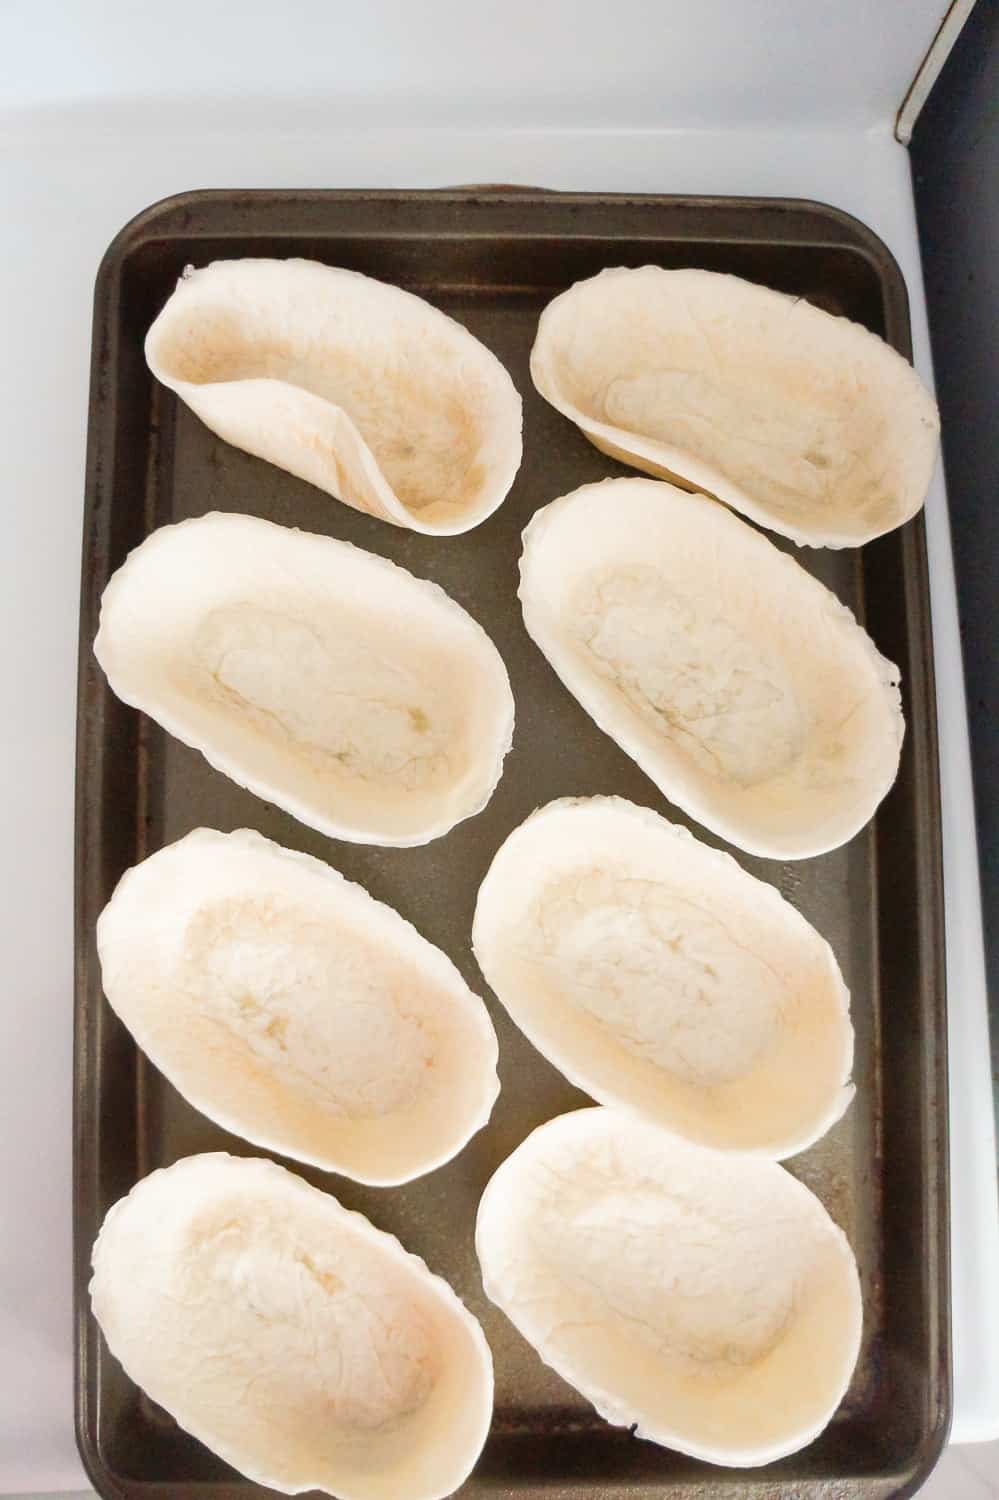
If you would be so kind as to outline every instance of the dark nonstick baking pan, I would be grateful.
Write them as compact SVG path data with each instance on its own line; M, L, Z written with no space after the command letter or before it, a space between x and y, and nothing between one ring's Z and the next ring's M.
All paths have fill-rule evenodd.
M449 1165L401 1189L370 1189L290 1163L294 1169L366 1214L446 1277L482 1321L496 1358L494 1430L465 1495L481 1497L725 1500L876 1500L912 1494L944 1443L949 1416L945 1009L939 809L927 569L922 518L859 550L794 552L860 617L881 650L901 666L907 731L899 779L872 824L841 850L792 865L738 856L747 869L778 885L832 943L852 993L857 1038L855 1103L826 1139L790 1163L848 1233L859 1257L866 1316L864 1344L852 1387L835 1421L811 1448L759 1471L733 1472L689 1460L608 1426L538 1358L482 1293L472 1241L475 1206L490 1173L536 1124L585 1100L530 1047L487 992L469 949L476 888L502 838L538 804L568 794L617 793L684 819L566 692L525 632L515 594L521 531L538 506L584 482L623 472L532 391L527 361L540 309L571 282L611 265L698 266L740 274L857 319L909 355L907 300L900 272L884 245L863 226L833 209L805 202L469 190L426 192L207 192L182 195L147 210L123 230L106 253L96 288L81 608L76 873L75 1247L77 1425L82 1456L100 1494L149 1500L239 1500L267 1493L233 1474L138 1391L108 1354L88 1310L89 1250L106 1209L144 1174L187 1153L216 1149L253 1152L192 1110L141 1055L102 997L93 928L98 914L125 868L196 826L248 827L325 859L405 914L486 996L500 1038L502 1091L490 1125ZM155 526L215 509L238 510L353 541L440 583L488 630L507 662L518 707L514 750L487 810L425 847L395 850L332 842L236 786L111 694L91 655L103 585L125 557ZM487 522L461 537L429 538L374 520L219 440L147 372L143 336L186 264L242 255L305 256L365 272L416 291L461 321L503 360L525 400L525 459L509 498Z

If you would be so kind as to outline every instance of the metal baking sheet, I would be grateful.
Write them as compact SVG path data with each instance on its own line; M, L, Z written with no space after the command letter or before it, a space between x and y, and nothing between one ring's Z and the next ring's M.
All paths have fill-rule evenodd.
M521 530L538 506L586 481L623 472L533 392L527 367L539 311L563 287L608 265L698 266L737 273L852 317L910 354L906 292L899 270L883 244L857 221L822 205L793 201L545 194L538 191L466 189L417 193L215 191L177 196L148 210L120 232L102 263L96 291L81 609L76 892L75 1259L78 1442L101 1495L163 1500L243 1500L268 1493L235 1475L142 1395L109 1356L88 1310L89 1250L106 1209L142 1175L189 1152L254 1150L195 1113L141 1055L102 997L93 923L124 868L202 823L227 830L245 825L329 861L413 921L486 997L500 1038L502 1091L492 1121L451 1164L402 1189L372 1189L289 1164L394 1234L447 1278L482 1321L496 1358L494 1430L465 1495L477 1497L726 1500L879 1500L913 1493L944 1443L949 1417L945 1012L939 810L927 572L922 518L860 550L795 552L861 618L883 652L901 665L907 731L899 779L871 826L840 851L791 865L738 856L749 870L775 883L833 944L853 996L858 1094L845 1119L818 1145L790 1163L848 1233L859 1258L867 1325L858 1370L840 1414L811 1448L761 1470L736 1473L689 1460L609 1427L543 1363L483 1295L471 1241L475 1206L491 1171L536 1124L585 1100L527 1044L486 989L469 947L475 890L498 844L535 806L557 796L615 792L684 819L566 692L524 631L515 594ZM518 710L514 749L487 810L426 847L396 850L329 841L233 784L110 693L91 655L101 592L112 571L155 526L215 509L238 510L353 541L440 583L487 629L508 663ZM525 400L525 459L510 496L494 516L467 535L436 539L392 528L221 442L146 371L142 337L185 264L238 255L301 255L356 269L415 290L461 321L503 360Z

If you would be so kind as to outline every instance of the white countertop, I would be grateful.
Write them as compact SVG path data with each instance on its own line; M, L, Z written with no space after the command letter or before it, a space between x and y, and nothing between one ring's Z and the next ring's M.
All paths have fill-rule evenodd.
M5 1361L0 1404L0 1493L80 1488L84 1481L73 1442L70 1292L70 1083L72 994L72 816L78 574L93 277L106 244L129 217L162 196L194 187L414 187L500 180L574 189L797 196L821 199L853 213L880 234L898 258L909 288L917 366L931 373L907 153L892 137L880 92L899 100L940 5L920 0L906 11L913 34L893 76L838 99L817 71L813 112L800 89L768 119L764 101L736 122L727 109L687 108L683 127L652 126L620 128L573 128L552 105L540 129L399 124L398 67L386 83L391 124L350 124L344 102L262 103L234 94L219 51L227 98L199 104L192 93L155 107L133 96L99 50L76 72L90 84L69 90L73 49L53 47L55 83L39 98L15 89L0 117L0 173L6 249L0 358L0 448L6 468L6 545L0 553L0 651L7 690L0 743L4 815L2 932L7 984L0 1020L0 1335ZM945 493L938 473L927 504L942 763L951 1055L956 1441L999 1435L999 1240L983 957L966 722ZM186 2L170 12L180 34L207 10ZM786 0L754 0L747 10L786 13ZM576 65L569 81L579 92L595 85ZM80 6L38 7L38 16L61 10L80 19ZM833 53L851 42L841 28L830 33ZM651 91L656 74L643 66L639 90ZM719 22L724 0L698 7ZM403 16L401 6L379 0L378 12ZM769 67L759 40L750 66ZM435 13L452 12L451 0L432 0ZM607 120L611 107L598 97L596 114ZM146 41L170 52L167 34ZM359 46L378 41L362 25ZM629 25L641 6L625 0ZM896 0L881 1L899 19Z

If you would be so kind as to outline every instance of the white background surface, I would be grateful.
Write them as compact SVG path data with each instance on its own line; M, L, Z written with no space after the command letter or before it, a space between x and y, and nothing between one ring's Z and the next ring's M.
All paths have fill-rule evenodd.
M130 0L30 2L5 6L13 43L0 58L0 96L9 110L89 105L106 119L108 102L135 101L162 123L184 124L175 104L183 99L205 99L222 118L235 102L293 100L314 106L324 123L602 128L832 122L839 126L869 125L893 118L946 9L946 0L845 0L810 5L791 0L533 0L292 0L281 8L269 0L244 0L236 9L220 0L137 6Z
M884 237L901 262L912 297L917 363L928 374L928 349L906 153L891 137L890 121L941 15L938 0L844 0L835 6L767 0L595 4L378 0L369 6L301 3L288 9L245 3L237 27L227 6L183 0L168 7L0 4L0 175L6 250L0 297L0 446L6 469L6 544L0 551L0 658L6 690L0 737L3 826L0 927L7 979L0 1014L0 1424L0 1492L71 1488L82 1483L72 1437L69 1225L72 791L77 596L92 285L100 255L123 221L159 197L194 186L423 186L494 180L586 189L797 195L821 198L853 212ZM999 1422L999 1289L991 1099L966 735L943 488L938 478L928 503L944 773L952 1059L955 1149L955 1317L959 1436L980 1436ZM996 1493L965 1474L948 1493L956 1500Z

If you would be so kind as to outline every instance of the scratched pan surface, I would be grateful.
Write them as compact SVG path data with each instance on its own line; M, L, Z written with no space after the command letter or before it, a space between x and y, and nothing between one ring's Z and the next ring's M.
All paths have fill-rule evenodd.
M488 1175L537 1123L585 1101L519 1035L484 985L469 948L475 891L498 844L536 805L565 794L617 793L686 821L574 702L525 633L515 595L521 530L539 505L584 482L627 471L604 457L532 391L527 361L540 309L567 284L611 264L691 265L738 273L853 317L909 354L907 301L899 270L883 245L861 225L822 205L775 201L574 195L478 190L421 193L192 193L153 207L124 229L109 250L97 279L83 560L78 743L75 1254L78 1436L85 1462L102 1495L168 1500L234 1500L267 1493L236 1476L141 1395L110 1357L88 1312L89 1249L106 1209L141 1176L192 1151L253 1149L204 1120L145 1062L102 998L93 934L95 918L125 867L197 826L249 827L326 859L399 910L448 953L488 1003L500 1038L502 1091L492 1121L452 1164L406 1187L379 1191L290 1164L397 1236L450 1281L483 1323L496 1359L494 1431L465 1495L724 1500L875 1500L912 1493L943 1443L949 1416L949 1368L942 886L928 590L922 518L857 552L801 551L794 554L860 616L882 651L901 665L907 733L899 780L872 825L840 851L791 865L738 856L749 870L777 884L833 944L854 998L857 1097L846 1117L820 1144L791 1163L848 1233L859 1259L867 1318L862 1355L842 1412L812 1448L764 1469L740 1474L691 1461L606 1426L484 1299L471 1242L475 1207ZM439 582L488 630L508 665L518 709L514 749L487 810L424 848L389 850L329 841L239 788L111 695L90 654L102 587L130 549L158 525L216 509L243 511L352 541ZM303 255L372 274L416 291L462 322L504 361L525 401L525 459L510 496L493 518L464 536L434 540L356 513L302 482L221 442L146 372L142 337L185 264L238 255Z

